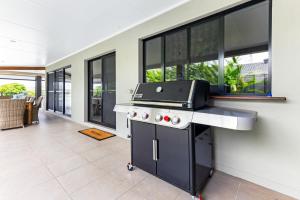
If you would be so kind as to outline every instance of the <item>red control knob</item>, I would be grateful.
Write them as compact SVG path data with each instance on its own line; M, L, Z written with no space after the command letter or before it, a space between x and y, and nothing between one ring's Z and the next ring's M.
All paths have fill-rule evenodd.
M164 121L169 122L171 120L169 116L164 116Z

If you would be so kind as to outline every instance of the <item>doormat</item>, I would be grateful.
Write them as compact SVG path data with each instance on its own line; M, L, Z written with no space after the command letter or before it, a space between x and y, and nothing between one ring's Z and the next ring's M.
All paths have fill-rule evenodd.
M116 136L115 135L111 133L107 132L94 128L89 128L91 129L80 130L79 132L83 134L98 140L102 140L112 137Z

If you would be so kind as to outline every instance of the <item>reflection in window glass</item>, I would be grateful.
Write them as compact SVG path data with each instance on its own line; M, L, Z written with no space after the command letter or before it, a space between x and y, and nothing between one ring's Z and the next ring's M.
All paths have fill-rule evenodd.
M71 68L65 68L65 114L71 116Z
M224 76L224 80L226 88L226 92L234 94L250 93L258 95L264 95L267 93L268 71L268 52L262 52L260 53L256 53L239 56L235 56L226 58L225 61Z
M190 64L188 69L187 74L189 80L205 80L209 82L210 82L211 85L217 85L218 83L218 69L219 67L218 60L212 60L214 61L209 61L196 63Z
M60 71L56 71L55 76L55 111L62 112L63 112L63 70L58 70Z
M261 3L236 11L225 16L224 21L225 25L224 44L225 45L224 76L225 92L231 94L268 95L268 79L269 57L268 51L269 33L269 3L267 1Z
M170 66L166 67L165 72L165 81L170 81L183 80L187 79L187 66L189 65L177 65L173 66Z
M101 117L102 89L102 59L97 59L99 60L90 61L89 64L89 76L90 86L89 84L90 90L90 103L89 120L92 121L97 122L101 122Z
M219 53L219 42L220 18L216 18L218 19L211 20L191 27L190 55L192 64L191 62L188 69L187 74L189 80L204 80L208 81L212 85L218 85L218 73L219 63L218 59Z
M165 72L165 81L176 81L177 79L176 70L177 72L177 66L169 66L171 67L166 67Z
M161 82L163 81L162 74L162 69L160 68L156 68L154 69L147 69L146 72L146 82Z

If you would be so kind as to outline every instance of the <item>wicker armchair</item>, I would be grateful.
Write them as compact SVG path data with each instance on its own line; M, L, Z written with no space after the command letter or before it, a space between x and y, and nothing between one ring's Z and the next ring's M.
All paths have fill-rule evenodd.
M39 116L38 118L39 109L41 106L41 105L43 98L41 95L35 102L33 106L33 112L32 110L33 118L32 116L33 122L39 123Z
M13 97L9 96L0 96L0 100L3 99L11 99Z
M24 127L24 121L25 101L26 103L25 99L1 99L0 102L0 129L6 129L20 127Z

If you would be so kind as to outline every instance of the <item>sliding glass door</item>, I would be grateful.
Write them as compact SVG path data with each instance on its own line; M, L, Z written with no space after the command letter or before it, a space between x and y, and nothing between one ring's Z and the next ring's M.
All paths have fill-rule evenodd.
M116 116L113 110L116 101L115 90L115 52L89 61L88 64L88 74L89 84L88 88L89 94L89 100L88 98L89 106L88 113L89 121L95 123L103 125L108 127L115 128L116 120Z
M64 95L63 96L64 90L64 73L63 69L60 70L55 72L55 111L63 113L63 109Z
M97 123L101 123L102 119L102 112L101 114L102 108L102 58L98 60L90 61L89 64L89 121Z
M64 69L65 71L64 76L65 78L64 82L65 81L64 87L65 91L64 96L64 104L65 108L64 111L65 115L71 116L71 68L69 67Z
M71 69L68 65L68 67L62 68L58 70L51 72L50 71L47 75L47 109L50 110L61 113L66 115L71 116Z
M51 72L47 74L47 109L52 110L54 110L54 87L55 77L55 73L53 72Z

